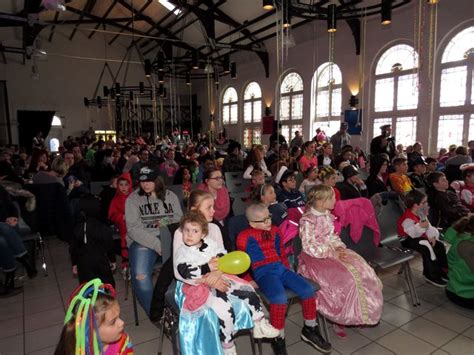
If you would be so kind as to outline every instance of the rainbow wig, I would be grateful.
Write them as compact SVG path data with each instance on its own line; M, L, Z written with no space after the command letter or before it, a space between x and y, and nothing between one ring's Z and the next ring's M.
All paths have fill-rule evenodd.
M116 298L116 290L109 284L104 284L100 279L96 278L79 286L72 294L69 303L68 310L65 317L64 324L66 324L75 316L75 337L76 341L75 348L75 355L88 355L103 354L103 346L98 334L98 327L94 310L94 306L99 293L107 295Z

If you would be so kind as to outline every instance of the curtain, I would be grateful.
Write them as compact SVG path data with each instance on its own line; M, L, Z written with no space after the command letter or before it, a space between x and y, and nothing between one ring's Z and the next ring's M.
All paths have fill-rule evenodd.
M38 132L42 132L44 139L48 136L51 126L55 111L34 111L18 110L17 113L18 122L19 138L19 143L21 147L25 147L29 153L31 153L32 147L32 139L36 136Z

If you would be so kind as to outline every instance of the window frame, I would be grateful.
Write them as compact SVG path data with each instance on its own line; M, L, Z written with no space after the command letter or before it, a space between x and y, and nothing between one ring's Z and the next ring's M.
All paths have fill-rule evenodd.
M418 112L420 104L420 92L419 88L416 89L418 97L417 103L415 108L402 109L398 109L397 102L399 98L398 91L400 79L401 78L408 75L415 75L414 81L420 80L419 75L419 55L411 44L405 43L395 43L381 51L374 64L372 72L372 89L370 111L370 131L373 138L379 135L374 132L375 124L374 124L376 120L387 119L391 119L392 134L395 138L397 135L397 120L406 117L415 117L416 121L416 134L415 139L412 143L416 142L419 135L419 128L418 130L419 121ZM377 74L377 68L381 59L383 59L387 52L400 45L410 47L416 57L416 66L406 69L398 69L394 66L398 63L396 62L392 64L393 70L388 73ZM377 111L376 109L377 81L385 79L393 79L393 92L391 110L383 110Z
M239 98L237 90L232 86L228 86L223 90L221 98L221 111L222 117L221 121L223 126L228 126L237 125L239 122ZM228 90L234 90L235 93L236 101L232 101L228 100L229 101L225 102L224 99ZM235 104L236 110L236 117L235 121L236 122L232 121L232 109ZM229 120L228 122L224 122L224 112L227 108Z
M253 144L261 144L262 121L263 105L263 97L261 87L259 83L255 81L252 81L247 83L244 87L242 95L243 98L242 103L242 130L241 128L242 136L242 141L246 147L250 148ZM247 91L252 84L258 86L259 96L254 96L246 97ZM245 121L246 113L246 105L250 103L251 111L251 120L248 122ZM255 109L257 105L260 105L260 115L257 119L255 116ZM248 129L250 132L250 140L249 145L245 144L247 140L245 137ZM260 132L258 140L256 137L256 132Z
M304 81L302 76L298 71L292 70L282 74L279 81L278 90L278 115L279 121L282 125L287 126L289 131L287 143L289 144L293 137L294 131L293 126L300 127L304 126L303 118L304 114ZM285 82L291 75L298 75L301 85L301 90L295 90L294 91L292 87L288 92L282 92L282 89ZM301 118L293 119L293 100L301 94ZM281 119L281 105L282 99L287 97L289 101L288 106L288 112L289 114L288 119Z

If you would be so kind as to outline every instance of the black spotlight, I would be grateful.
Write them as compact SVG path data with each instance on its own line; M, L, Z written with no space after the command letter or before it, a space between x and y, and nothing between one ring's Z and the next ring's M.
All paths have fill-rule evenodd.
M217 71L215 67L213 75L214 77L214 82L217 86L219 83L219 76Z
M237 77L237 71L236 62L232 62L230 66L230 68L231 78L234 79Z
M158 82L160 83L164 83L165 81L165 76L164 72L160 71L159 73L158 71Z
M152 65L150 60L148 59L147 58L144 62L145 70L145 76L147 77L151 77L152 69Z
M392 17L392 0L382 0L381 5L381 24L384 25L388 25L391 23Z
M85 107L89 107L89 103L90 105L89 100L87 97L83 97L85 98L83 99L84 105Z
M121 90L120 83L115 83L115 92L116 96L120 96L121 95L120 90Z
M225 55L223 60L223 64L224 74L226 74L230 73L230 59L229 55Z
M164 87L161 83L158 87L158 91L157 92L158 96L163 96Z
M103 93L104 97L108 97L109 95L109 90L107 86L103 86Z
M192 54L192 69L199 69L199 56L197 51L193 51Z
M145 89L144 86L144 82L139 82L139 90L140 94L144 94Z
M163 54L161 51L158 55L157 62L157 66L159 71L163 71L164 69L164 64L165 60L164 59Z
M351 108L355 109L359 102L359 100L355 95L351 95L350 97L349 104Z
M129 91L129 100L132 101L133 101L134 98L133 91Z
M102 108L102 103L100 95L99 97L98 95L96 99L97 103L97 107L99 108Z
M186 85L190 86L191 85L190 74L189 72L186 72Z
M163 90L163 99L167 99L167 91L165 87Z
M330 4L327 8L328 15L327 20L327 31L331 33L336 32L337 30L337 23L336 16L337 6L334 4Z

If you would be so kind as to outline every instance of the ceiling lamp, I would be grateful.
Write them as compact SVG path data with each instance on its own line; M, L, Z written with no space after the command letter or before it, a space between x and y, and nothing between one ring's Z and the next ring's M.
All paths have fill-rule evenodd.
M145 90L144 86L144 82L139 82L139 92L140 94L144 94Z
M337 30L337 25L336 14L337 8L335 4L332 4L327 7L328 16L327 19L327 31L331 33L336 32Z
M192 54L192 69L199 69L199 58L198 53L197 51L193 51Z
M283 8L283 28L285 29L290 27L291 25L291 15L288 8Z
M165 81L165 77L164 72L160 71L159 73L158 71L158 82L160 83L164 83Z
M147 77L151 77L152 68L151 61L148 59L147 58L144 62L145 72L145 76Z
M426 1L430 4L436 4L440 1L438 0L428 0Z
M263 0L262 3L262 5L263 9L268 10L273 10L274 6L273 5L273 0Z
M186 85L190 86L191 85L190 74L189 72L186 72Z
M116 96L120 96L121 95L120 90L121 90L120 83L115 83L115 92Z
M223 60L223 64L224 74L226 74L230 73L230 59L229 55L225 55Z
M382 0L381 7L381 24L384 25L388 25L391 23L392 17L392 0Z

